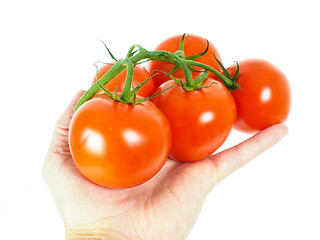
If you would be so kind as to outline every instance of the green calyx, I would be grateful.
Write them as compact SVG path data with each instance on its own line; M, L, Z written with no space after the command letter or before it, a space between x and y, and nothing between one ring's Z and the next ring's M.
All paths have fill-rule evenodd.
M201 86L201 85L207 76L207 71L211 72L217 76L228 89L230 91L241 88L236 82L239 72L239 66L237 62L237 68L236 73L232 78L229 73L219 60L216 57L214 53L213 54L214 57L223 71L223 74L211 67L205 64L194 61L203 56L208 52L209 48L209 42L207 39L207 45L206 49L202 52L185 58L184 49L184 41L187 34L183 34L178 51L173 53L182 59L187 68L183 69L185 76L186 84L179 80L181 85L186 91L190 91L202 88L209 87L207 86ZM172 79L176 81L173 77L172 74L179 69L183 68L180 64L176 62L175 65L169 73L169 75ZM200 76L193 80L191 72L197 72L202 74ZM197 70L193 67L199 67L203 70ZM185 73L188 72L188 74Z
M111 68L95 83L88 89L76 105L75 111L83 104L90 99L101 89L113 100L127 104L140 104L162 93L163 91L156 94L150 97L142 99L137 99L137 92L150 78L147 79L135 88L132 85L134 66L150 60L161 61L166 61L174 64L174 66L169 73L165 73L178 83L184 90L189 91L209 87L211 86L202 86L203 81L207 78L209 72L211 72L217 76L230 91L240 88L236 82L239 71L239 64L237 68L236 74L232 77L217 58L214 56L222 69L224 74L209 66L195 61L196 60L208 52L209 46L208 40L206 49L202 52L193 56L185 57L184 50L184 40L187 34L183 34L178 51L174 53L159 50L155 51L148 51L139 45L133 45L129 50L125 58L117 60L104 43L103 43L109 54L115 62ZM127 68L127 74L123 90L119 97L118 89L113 93L109 92L103 87L111 81L115 77ZM175 78L171 75L179 69L183 69L185 82ZM192 78L192 72L200 72L201 74L195 79ZM200 67L201 71L195 69L195 67Z
M105 93L111 98L116 101L119 102L131 105L140 104L148 100L149 100L165 91L171 88L171 87L161 91L149 97L141 99L137 99L137 91L154 76L157 74L155 74L150 77L137 86L131 89L129 87L129 83L127 86L125 85L124 89L122 93L119 98L118 92L118 88L116 85L116 90L112 93L107 90L97 81L97 84L101 90ZM130 74L127 75L127 78L125 84L131 82L131 81L127 79L130 79L131 73L131 67L133 68L134 67L129 65L128 70L129 72L130 70ZM132 75L133 73L133 71L132 70Z
M214 57L218 63L223 72L224 76L230 80L231 80L231 84L229 85L225 85L230 91L235 90L239 90L241 89L239 85L236 82L239 74L240 68L238 62L236 62L237 66L236 72L235 72L234 76L231 76L230 74L224 66L216 57L214 53L213 52Z

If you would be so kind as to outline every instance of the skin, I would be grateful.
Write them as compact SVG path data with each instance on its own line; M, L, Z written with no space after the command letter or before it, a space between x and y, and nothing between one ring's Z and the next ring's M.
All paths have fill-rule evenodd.
M158 92L173 86L175 86L165 91L151 100L163 113L169 121L172 133L172 144L170 152L170 158L184 162L192 162L201 160L207 157L219 148L226 139L236 119L236 107L232 95L221 83L209 78L203 82L202 86L211 86L209 87L190 91L186 91L173 80L170 80L161 85Z
M127 188L139 185L154 176L163 166L167 158L171 143L171 133L169 124L167 120L160 110L151 101L146 101L140 104L130 105L115 101L103 93L98 97L87 102L80 107L75 113L72 119L69 130L69 142L73 159L76 165L83 175L95 183L102 186L112 188Z
M286 126L282 124L275 125L260 132L242 143L199 162L189 163L182 163L168 159L165 165L157 175L147 182L137 187L120 190L113 190L96 185L84 178L77 169L72 160L68 143L68 136L69 124L76 104L83 92L82 90L74 98L65 111L57 121L53 135L52 142L43 166L43 176L55 200L66 228L66 239L105 239L112 240L116 239L131 240L141 239L146 240L178 240L185 239L196 220L207 194L222 180L257 156L277 143L280 139L286 135L288 130Z
M289 114L290 106L290 88L288 80L282 71L274 65L264 60L258 59L248 59L239 62L240 72L237 81L242 90L237 90L231 91L237 106L237 120L235 126L238 130L250 133L256 132L272 125L279 123L284 123ZM227 69L232 77L236 70L236 66L234 65Z

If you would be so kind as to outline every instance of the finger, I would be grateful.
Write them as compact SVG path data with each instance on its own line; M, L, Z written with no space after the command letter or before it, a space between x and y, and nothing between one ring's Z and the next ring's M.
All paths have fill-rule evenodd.
M52 139L50 151L53 153L61 153L61 154L65 153L69 153L68 138L69 125L76 105L79 100L84 93L85 91L81 90L79 91L78 91L62 114L58 119L55 126Z
M261 131L252 137L241 143L233 147L215 155L209 157L215 167L217 176L216 182L220 181L226 177L258 156L265 151L273 146L288 134L288 128L283 124L277 124Z
M73 115L75 107L79 100L81 98L85 91L83 90L79 90L73 98L63 113L59 118L56 124L56 126L61 127L59 128L67 129L69 128L69 124Z
M43 165L42 172L44 179L48 182L54 174L54 172L69 161L70 163L70 153L68 141L68 137L69 125L76 105L80 98L84 93L84 91L78 91L69 104L63 113L59 118L54 129L54 130L50 147Z

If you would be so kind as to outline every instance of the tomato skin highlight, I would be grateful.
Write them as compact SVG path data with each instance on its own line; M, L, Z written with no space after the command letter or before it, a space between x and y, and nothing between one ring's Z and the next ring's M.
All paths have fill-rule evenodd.
M99 185L110 188L118 189L134 187L145 182L155 175L163 166L167 158L171 143L171 134L170 127L167 120L157 107L149 101L135 105L129 105L111 100L106 94L102 94L98 97L84 103L75 113L70 124L69 137L69 142L72 156L75 164L79 170L86 178Z
M263 129L275 124L285 122L289 114L291 98L290 88L288 80L282 71L270 62L259 59L248 59L239 62L240 70L237 82L240 86L242 90L237 90L231 91L237 106L237 120L235 126L235 128L243 132L252 133ZM227 69L231 76L235 73L236 68L235 64Z
M141 83L147 79L150 78L137 92L137 95L144 97L148 97L150 96L155 92L156 88L154 81L151 77L152 76L147 69L137 64L134 68L134 72L132 81L133 87L136 87ZM124 71L120 73L107 84L103 87L110 92L114 92L116 90L116 86L118 86L118 90L119 92L123 91L127 73L127 70L124 70ZM93 84L105 74L113 65L111 64L104 64L98 71L97 76L95 76L92 82L92 84ZM96 95L96 96L103 92L101 89Z
M207 42L205 38L194 34L187 34L185 37L184 48L185 56L188 57L197 54L199 54L205 50L207 46ZM160 72L154 71L155 70L160 70L169 73L175 65L169 62L161 61L152 61L154 60L148 62L147 68L151 74L157 73L159 74L153 77L157 88L163 83L171 79L170 77ZM206 54L195 60L197 62L203 63L210 66L214 68L220 72L222 71L218 63L213 56L213 51L217 58L222 62L221 56L215 46L209 41L209 48ZM182 34L171 37L161 42L154 50L162 50L167 51L173 53L179 50ZM172 75L177 78L183 78L184 74L182 69L180 69L175 72ZM216 77L213 73L209 72L209 77L216 78ZM193 76L197 76L201 73L196 72L192 72ZM196 70L202 70L199 68L195 67Z
M184 162L193 162L201 160L207 157L219 148L223 144L232 128L236 118L236 107L231 93L219 82L212 79L206 79L202 85L205 86L212 84L210 87L191 91L188 92L184 90L173 80L168 81L161 85L158 91L160 91L174 85L175 86L152 99L156 106L161 110L168 120L172 131L172 144L170 153L170 157L176 160Z

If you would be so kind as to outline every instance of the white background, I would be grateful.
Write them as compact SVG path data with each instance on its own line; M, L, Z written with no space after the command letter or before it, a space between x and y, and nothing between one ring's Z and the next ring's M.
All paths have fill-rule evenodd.
M320 239L320 200L319 193L320 173L319 139L320 129L319 105L320 73L319 24L320 20L317 1L283 1L279 0L259 1L108 1L97 0L85 1L61 1L12 0L0 2L0 120L1 152L0 197L1 239L42 239L51 240L64 239L64 228L54 202L41 176L42 163L46 154L55 122L78 89L87 89L95 72L93 64L96 60L110 61L99 39L103 40L118 58L124 57L131 44L137 43L151 50L162 40L178 33L194 33L209 39L219 50L226 66L237 60L255 57L266 59L278 66L287 76L292 87L292 109L287 124L291 132L282 142L253 161L222 182L209 194L202 211L187 240L280 239ZM249 137L234 131L222 148L227 148Z

